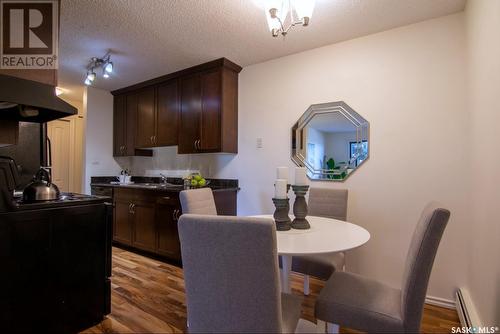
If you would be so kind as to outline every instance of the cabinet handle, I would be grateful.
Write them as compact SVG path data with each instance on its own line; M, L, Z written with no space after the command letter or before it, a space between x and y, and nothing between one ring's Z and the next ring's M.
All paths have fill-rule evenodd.
M135 214L135 204L130 204L130 206L129 213L131 214Z
M154 139L154 144L157 145L157 138L155 134Z
M197 140L195 140L194 143L194 149L197 150L197 145L196 147Z
M180 210L178 209L174 209L173 214L172 212L172 217L174 222L178 221L178 220L180 216Z
M130 203L129 206L129 214L132 214L132 203Z
M155 136L151 136L150 139L151 144L154 144L153 137Z

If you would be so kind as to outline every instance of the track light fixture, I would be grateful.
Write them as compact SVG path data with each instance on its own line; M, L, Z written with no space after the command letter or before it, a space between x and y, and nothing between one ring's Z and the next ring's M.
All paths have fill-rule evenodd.
M105 78L109 78L111 73L113 72L113 63L110 58L110 53L108 52L103 58L92 57L87 67L87 71L85 81L84 80L85 85L91 85L95 80L97 76L95 70L101 68L102 68L102 76Z

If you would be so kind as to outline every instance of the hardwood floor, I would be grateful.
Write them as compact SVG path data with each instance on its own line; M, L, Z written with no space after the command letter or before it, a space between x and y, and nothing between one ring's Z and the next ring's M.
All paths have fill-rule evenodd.
M114 247L113 252L112 303L112 313L100 324L84 331L84 333L178 333L186 331L186 307L182 269ZM425 304L424 314L421 328L424 333L449 333L452 326L460 326L456 311ZM314 322L314 306L315 300L323 284L320 280L311 279L311 294L303 299L302 318ZM302 295L302 278L298 275L293 275L292 282L292 290L294 294ZM341 328L342 333L357 333L352 330Z

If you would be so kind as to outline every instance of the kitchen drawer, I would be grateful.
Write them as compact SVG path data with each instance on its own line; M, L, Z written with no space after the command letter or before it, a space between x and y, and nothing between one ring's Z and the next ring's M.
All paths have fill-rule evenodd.
M144 189L122 188L115 188L114 193L114 198L118 200L134 202L139 201L151 202L155 202L158 195L156 191Z
M180 203L179 196L177 193L167 193L165 194L159 194L156 198L156 204L161 205L166 205L171 206L180 207Z
M96 186L91 186L91 194L95 196L100 196L113 197L113 189L112 187Z

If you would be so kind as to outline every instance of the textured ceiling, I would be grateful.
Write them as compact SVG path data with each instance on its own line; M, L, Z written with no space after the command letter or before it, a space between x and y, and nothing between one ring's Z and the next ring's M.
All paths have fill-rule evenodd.
M244 66L318 47L449 14L463 10L466 0L316 0L316 5L309 28L297 27L290 32L286 39L270 37L263 9L258 3L264 0L62 0L61 17L59 80L61 86L68 89L67 94L69 98L80 99L83 91L82 83L87 63L91 57L104 55L108 49L112 51L112 59L115 64L115 72L111 79L103 79L99 72L94 86L106 90L112 90L221 57L225 57Z

